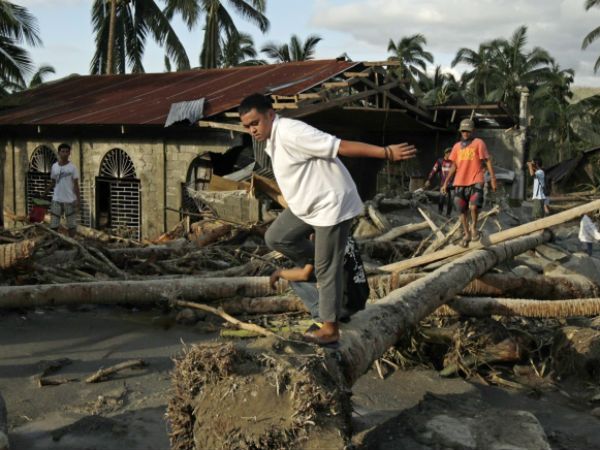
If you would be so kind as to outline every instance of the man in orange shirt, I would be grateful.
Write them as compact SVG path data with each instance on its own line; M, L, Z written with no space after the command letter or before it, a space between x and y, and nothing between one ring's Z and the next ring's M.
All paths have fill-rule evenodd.
M452 166L442 189L442 193L446 193L448 188L448 181L454 174L455 204L459 212L464 232L460 245L466 248L471 240L479 240L480 234L477 228L478 213L483 205L484 185L484 176L486 167L491 177L491 189L496 192L496 179L492 164L485 142L481 139L473 137L474 127L474 122L468 118L460 122L459 130L461 134L461 140L454 145L449 158L452 162ZM471 222L470 226L468 215L470 210Z

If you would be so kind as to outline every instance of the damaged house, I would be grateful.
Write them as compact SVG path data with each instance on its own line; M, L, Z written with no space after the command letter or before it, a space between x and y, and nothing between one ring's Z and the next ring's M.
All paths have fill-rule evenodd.
M26 215L34 199L43 196L58 145L64 141L72 145L71 159L79 169L82 193L81 224L138 239L155 237L172 228L186 214L198 214L197 206L188 192L210 190L211 181L245 168L246 179L254 171L269 177L268 161L240 124L236 110L243 97L257 91L270 94L279 113L288 117L298 118L344 139L359 140L380 145L397 142L410 142L419 148L419 158L408 174L418 179L425 176L437 156L457 139L456 126L463 117L475 118L493 155L496 166L507 169L512 186L508 191L513 198L523 199L523 156L525 145L526 92L522 104L521 127L498 105L470 105L423 108L394 74L392 61L375 63L323 60L259 66L166 73L99 76L71 76L10 97L1 105L0 124L3 131L0 143L0 198L3 202L5 226L10 226L15 216ZM354 161L347 163L364 199L375 195L377 174L383 166L383 161ZM243 180L243 173L234 180Z

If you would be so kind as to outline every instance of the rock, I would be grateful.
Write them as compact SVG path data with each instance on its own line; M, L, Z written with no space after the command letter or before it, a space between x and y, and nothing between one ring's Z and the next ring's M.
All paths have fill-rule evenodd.
M178 312L175 318L176 322L180 324L187 325L194 325L199 319L195 311L189 308L185 308Z
M425 424L426 432L421 436L425 440L445 447L477 450L477 443L475 437L472 433L471 428L474 420L462 417L457 418L446 415L439 415L434 417Z
M515 411L503 409L493 409L482 412L482 416L475 426L478 448L489 450L552 450L543 428L535 416L527 411Z
M513 274L520 277L528 277L537 276L538 272L530 268L529 266L525 265L518 265L512 269Z
M564 268L572 272L583 276L597 284L600 285L600 260L582 253L574 253L570 259L562 264Z

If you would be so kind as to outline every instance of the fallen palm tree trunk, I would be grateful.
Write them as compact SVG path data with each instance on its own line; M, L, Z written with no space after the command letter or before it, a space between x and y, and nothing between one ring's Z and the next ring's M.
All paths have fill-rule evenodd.
M487 273L472 281L461 291L461 295L474 296L513 297L522 298L556 300L556 299L588 298L600 296L600 287L585 277L577 275L551 277L545 276L526 276L522 277L508 274ZM406 285L427 275L420 273L400 274L382 275L369 277L370 288L374 296L381 297L398 288Z
M477 242L472 242L467 249L459 246L454 246L426 255L390 264L380 267L381 270L391 272L397 272L416 267L461 254L474 249L480 249L493 245L531 233L564 223L577 218L587 213L600 209L600 199L587 204L553 215L496 233L486 237L482 237L481 241Z
M151 304L165 300L177 298L194 301L225 298L238 296L245 297L257 297L283 293L287 287L287 282L279 282L276 290L272 289L269 283L269 277L209 278L188 277L184 278L172 278L165 280L123 281L125 280L93 282L18 286L0 286L0 308L25 308L63 305L128 303L133 304Z
M477 317L484 317L492 315L529 317L534 318L562 318L584 316L595 316L600 315L600 298L583 298L559 300L540 300L505 298L481 297L457 297L441 307L434 313L440 315L459 315Z
M7 269L13 266L19 262L30 257L36 246L37 240L33 239L28 239L22 241L0 245L0 269Z
M291 342L287 345L264 340L244 349L232 345L194 346L177 362L173 375L174 395L169 404L167 413L171 428L171 446L172 450L216 448L230 449L245 448L273 449L278 448L343 448L349 439L351 413L350 388L384 352L395 344L400 336L459 292L473 279L483 274L500 262L537 246L550 239L550 233L540 232L471 253L400 289L355 315L349 325L343 326L339 349L329 352L311 346Z

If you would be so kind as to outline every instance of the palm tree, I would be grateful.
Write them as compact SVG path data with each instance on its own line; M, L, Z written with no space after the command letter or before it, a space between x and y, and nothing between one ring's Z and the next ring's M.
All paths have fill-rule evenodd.
M29 83L28 88L33 88L38 86L44 83L44 77L47 75L56 73L54 67L49 65L41 65L33 75Z
M493 69L492 80L496 86L488 94L488 99L495 101L501 101L514 111L518 111L519 95L519 87L526 86L532 91L549 74L549 66L553 63L553 59L546 50L536 47L526 53L524 48L527 40L527 26L520 26L513 34L510 40L500 39L495 40L490 43L490 47Z
M464 72L465 79L471 83L470 88L476 98L474 103L483 103L488 96L488 87L492 73L492 52L489 44L480 44L478 51L467 48L460 48L450 66L454 67L459 64L466 64L474 69L470 71Z
M464 78L457 81L453 74L449 73L443 73L440 65L437 65L431 78L426 73L419 77L418 86L418 91L422 96L421 100L426 106L441 105L448 103L456 104L459 103L464 103L463 92L462 94Z
M600 111L600 95L589 97L576 103L572 101L573 95L571 88L574 78L574 71L570 69L561 69L559 65L554 63L548 73L545 80L537 89L532 97L532 111L536 121L532 142L532 151L546 155L545 159L551 161L562 161L572 156L579 147L597 142L600 129L598 125L598 115Z
M263 60L256 59L257 54L252 37L246 33L241 33L237 34L234 34L223 40L221 45L222 49L222 59L219 67L249 66L247 65L262 65L267 63Z
M415 87L417 83L417 78L423 74L426 70L427 62L433 63L433 55L424 49L427 42L423 34L413 34L415 35L401 38L396 44L391 38L388 45L388 51L393 55L388 58L389 61L398 61L400 65L396 72L400 79L408 81L411 87Z
M25 84L25 76L33 70L33 64L27 51L22 48L19 44L26 43L34 47L41 44L36 19L23 7L4 0L0 0L0 82L3 85L18 84Z
M278 62L282 63L296 61L304 61L314 59L316 45L322 40L322 37L315 35L309 35L304 42L296 35L292 35L290 42L280 45L270 42L262 47L261 52Z
M190 30L197 24L201 15L205 15L204 28L204 36L200 59L200 65L204 68L216 68L223 59L223 43L236 38L240 33L225 5L227 3L248 21L256 25L264 33L269 29L269 22L264 14L266 7L266 0L217 0L171 0L165 11L167 18L178 12Z
M133 72L144 72L142 61L148 34L160 45L164 45L167 56L174 62L178 70L186 69L190 67L188 58L184 48L171 25L166 14L159 6L155 0L113 0L114 4L108 5L107 0L94 0L92 8L92 23L95 35L96 51L91 63L91 73L95 74L116 73L126 73L128 68ZM179 11L183 4L195 0L162 0L173 11ZM113 5L115 9L115 21L111 24L114 28L114 39L110 41L111 30L110 9ZM114 48L114 53L109 55L110 48ZM112 67L108 67L108 62L112 60Z
M582 43L582 48L584 50L600 36L600 26L595 28L590 32L586 35ZM585 7L586 11L594 7L600 7L600 0L586 0ZM600 68L600 56L596 61L594 67L595 74Z

